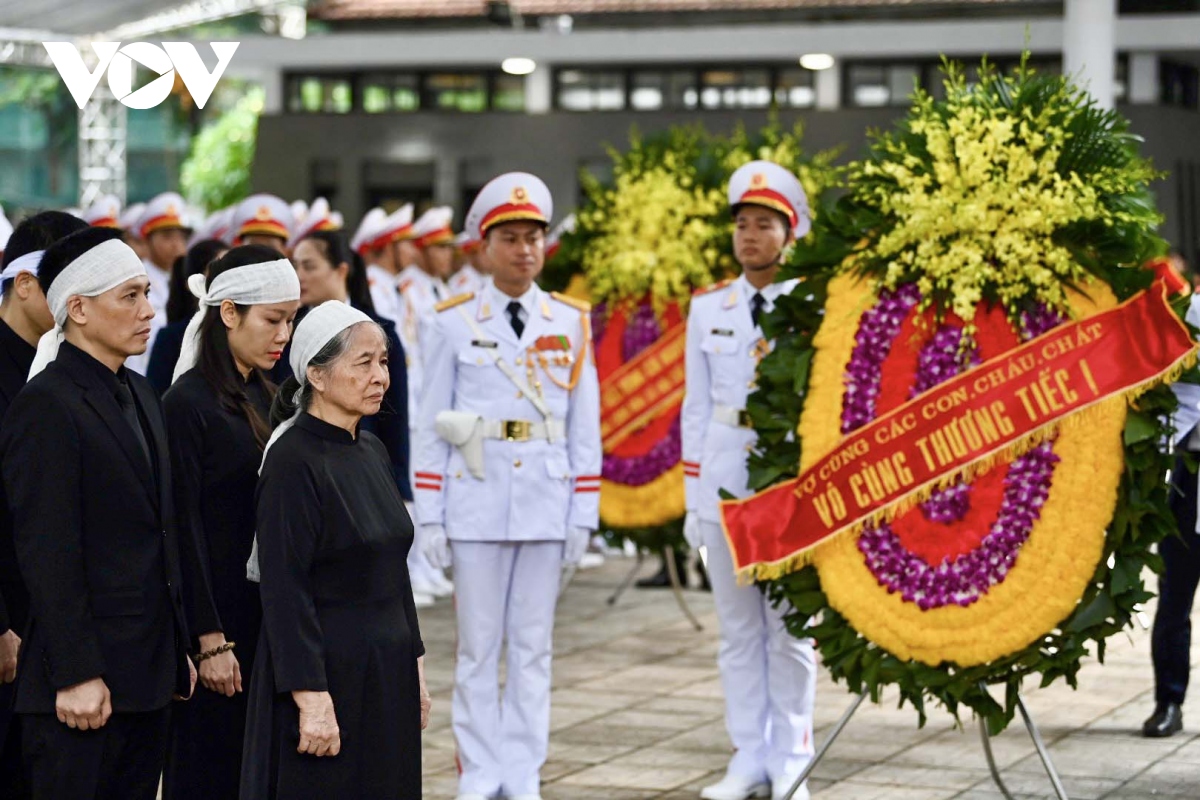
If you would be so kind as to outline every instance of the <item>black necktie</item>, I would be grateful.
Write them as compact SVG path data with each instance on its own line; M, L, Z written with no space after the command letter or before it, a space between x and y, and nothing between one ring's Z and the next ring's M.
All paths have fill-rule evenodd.
M761 293L755 292L751 299L751 315L753 324L758 327L763 310L766 302Z
M132 392L127 384L123 382L118 382L117 399L126 422L129 424L138 441L147 460L148 465L153 465L149 448L139 417Z
M507 306L507 312L509 316L511 325L518 338L523 335L525 324L521 318L522 305L517 301L513 300Z
M438 284L434 283L432 286L432 290L436 300L442 300L442 293Z

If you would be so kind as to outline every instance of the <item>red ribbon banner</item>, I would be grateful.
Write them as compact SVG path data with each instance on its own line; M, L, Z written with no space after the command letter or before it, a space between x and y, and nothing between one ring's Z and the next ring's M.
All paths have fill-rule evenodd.
M920 492L1024 441L1099 402L1159 380L1196 352L1188 330L1169 307L1161 283L1117 307L1087 319L1064 325L952 378L853 432L802 475L745 499L722 502L723 522L738 574L753 574L755 566L783 563L807 552L826 539L885 514L888 509Z

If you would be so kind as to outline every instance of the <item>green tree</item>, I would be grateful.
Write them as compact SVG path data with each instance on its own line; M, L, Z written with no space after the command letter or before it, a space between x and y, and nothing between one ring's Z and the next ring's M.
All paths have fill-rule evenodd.
M248 91L232 108L204 127L193 140L190 156L183 164L181 174L181 187L188 201L211 211L233 204L249 194L251 169L254 155L258 119L263 110L264 92L257 87Z
M48 192L51 198L59 199L61 170L63 158L71 153L78 132L78 110L56 71L28 67L2 66L0 70L0 108L17 105L36 110L42 116L47 139L45 145L48 175Z

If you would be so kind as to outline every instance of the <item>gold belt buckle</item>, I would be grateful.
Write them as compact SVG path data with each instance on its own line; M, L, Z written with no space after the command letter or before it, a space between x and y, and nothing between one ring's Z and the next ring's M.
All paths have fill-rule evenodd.
M531 422L522 420L507 420L503 422L504 439L508 441L517 442L525 442L530 440L531 436Z
M738 426L745 428L754 428L753 423L749 413L747 410L740 410L738 413Z

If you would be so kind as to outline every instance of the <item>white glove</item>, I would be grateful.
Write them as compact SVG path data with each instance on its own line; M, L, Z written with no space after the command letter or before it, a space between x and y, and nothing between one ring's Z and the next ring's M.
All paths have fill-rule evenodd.
M569 526L564 546L563 563L570 565L578 565L585 553L592 534L591 529L575 526Z
M436 569L442 570L450 568L452 564L450 545L444 525L435 523L421 525L421 535L423 552L430 564Z
M702 545L702 539L700 522L697 511L690 510L686 513L683 530L683 535L688 545L693 549L699 549Z

